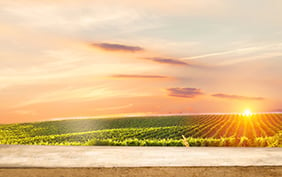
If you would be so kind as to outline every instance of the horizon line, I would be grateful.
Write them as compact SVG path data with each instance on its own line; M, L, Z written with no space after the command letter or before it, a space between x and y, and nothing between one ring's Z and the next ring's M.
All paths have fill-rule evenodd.
M41 120L29 122L20 122L23 123L42 122L54 121L67 120L72 120L79 119L83 120L84 119L88 119L111 118L122 118L147 117L154 116L152 117L167 116L180 116L199 115L232 115L237 114L242 115L245 113L241 112L232 112L228 113L220 112L212 112L208 113L177 113L159 114L116 114L110 115L92 116L82 116L64 117L50 118L45 120ZM282 112L276 111L272 112L252 112L252 115L261 114L281 114ZM15 124L13 123L3 123L5 124L0 123L0 125L9 124Z

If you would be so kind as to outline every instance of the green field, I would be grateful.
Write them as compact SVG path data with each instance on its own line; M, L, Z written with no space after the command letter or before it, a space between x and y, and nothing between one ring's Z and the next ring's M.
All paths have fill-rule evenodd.
M204 115L151 117L121 118L95 119L86 119L68 120L28 123L18 124L0 125L0 144L13 144L36 145L91 145L144 146L183 146L183 140L182 135L186 136L187 141L190 146L222 146L281 147L282 114L272 114L256 114L249 116L245 116L237 114L221 115Z

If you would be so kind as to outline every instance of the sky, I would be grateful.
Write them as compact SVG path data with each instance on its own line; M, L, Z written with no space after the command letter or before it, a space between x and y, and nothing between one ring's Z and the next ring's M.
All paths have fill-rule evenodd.
M16 0L10 1L0 0L0 123L30 122L65 117L166 114L191 113L220 113L241 112L247 108L255 112L282 112L282 0L199 0L195 1L183 0L150 1L114 0L40 0Z

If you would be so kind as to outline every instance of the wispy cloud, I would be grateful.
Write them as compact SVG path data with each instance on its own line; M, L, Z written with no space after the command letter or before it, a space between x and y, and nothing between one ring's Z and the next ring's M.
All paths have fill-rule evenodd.
M207 57L220 56L232 54L239 54L253 52L261 49L264 47L246 47L248 48L243 48L231 50L218 52L211 53L200 55L188 57L182 58L188 60L196 59L207 58Z
M227 99L231 99L244 100L263 100L266 98L260 97L252 97L246 96L234 95L219 93L211 95L214 97L215 97Z
M281 53L282 43L278 42L274 42L276 43L272 43L265 45L259 45L253 44L253 46L251 47L238 48L236 49L217 52L208 53L206 54L193 56L189 57L184 57L180 59L187 61L190 61L209 58L212 59L219 59L222 61L217 64L220 65L229 65L252 60L264 59L268 58L277 57L281 57Z
M141 78L145 79L147 78L150 79L166 79L171 77L159 75L141 75L125 74L117 74L115 75L110 76L113 78L138 78L136 79L140 78L143 79Z
M203 93L201 89L195 88L168 88L167 91L168 91L168 95L171 96L178 97L189 98L193 98L199 95L202 95Z
M75 102L77 101L81 102L90 101L94 101L101 100L109 98L117 98L122 97L122 98L138 96L146 96L149 94L144 92L142 93L132 92L132 90L130 89L112 89L108 88L103 85L100 85L95 87L92 86L80 88L73 88L69 87L64 89L59 89L59 90L42 93L41 95L34 96L30 98L25 99L18 103L13 105L12 108L20 108L33 105L45 103L55 103L67 101L71 101Z
M170 58L155 57L151 58L144 58L144 59L159 63L173 65L181 65L188 66L189 64L183 61L177 59L171 58Z
M91 45L95 47L97 47L104 50L111 51L115 51L132 52L136 52L143 51L144 49L138 46L133 46L121 44L113 43L92 43Z

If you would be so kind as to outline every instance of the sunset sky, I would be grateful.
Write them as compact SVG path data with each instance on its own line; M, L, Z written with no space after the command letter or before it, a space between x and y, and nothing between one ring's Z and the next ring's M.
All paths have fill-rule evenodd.
M60 0L56 1L50 0L0 0L0 106L1 116L0 123L26 122L66 117L79 117L111 115L140 115L178 113L194 113L241 112L248 107L254 112L282 111L282 0L199 0L195 1L183 0L119 0Z

